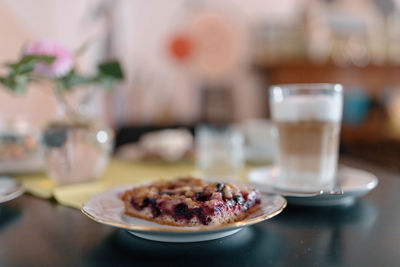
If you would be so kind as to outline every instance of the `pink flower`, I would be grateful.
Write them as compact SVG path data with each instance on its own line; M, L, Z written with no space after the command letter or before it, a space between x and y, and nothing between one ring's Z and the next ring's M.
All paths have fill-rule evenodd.
M56 42L50 41L38 41L26 46L25 54L38 55L55 56L56 58L52 64L48 65L42 63L38 63L35 67L35 72L42 75L50 77L61 77L65 75L72 69L73 65L73 55L71 51L61 44Z

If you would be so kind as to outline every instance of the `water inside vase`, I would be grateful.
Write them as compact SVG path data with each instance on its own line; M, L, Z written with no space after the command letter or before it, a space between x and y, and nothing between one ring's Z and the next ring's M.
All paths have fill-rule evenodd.
M99 178L107 165L112 148L113 140L113 134L111 130L104 127L99 127L89 123L85 124L73 123L60 123L47 126L43 134L44 156L49 176L58 184L66 184L84 182Z

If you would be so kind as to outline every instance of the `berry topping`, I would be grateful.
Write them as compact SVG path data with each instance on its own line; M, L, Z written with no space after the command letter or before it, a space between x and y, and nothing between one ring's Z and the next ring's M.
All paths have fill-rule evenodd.
M217 183L219 184L216 184L217 191L220 192L224 189L225 185L226 184L221 183Z
M175 208L175 215L178 219L179 218L191 219L193 215L191 213L189 210L188 206L186 204L180 203Z
M244 198L240 195L235 195L233 198L233 200L240 204L243 204L244 202Z
M195 197L196 200L199 201L204 202L208 200L208 197L202 192L196 192Z

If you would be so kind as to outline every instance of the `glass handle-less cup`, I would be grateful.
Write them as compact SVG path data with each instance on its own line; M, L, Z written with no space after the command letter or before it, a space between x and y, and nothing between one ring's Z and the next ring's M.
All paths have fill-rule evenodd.
M276 186L288 190L303 191L330 190L336 183L336 174L338 157L339 137L341 124L343 100L343 87L339 84L294 84L290 85L278 85L270 87L270 106L272 119L277 128L278 138L277 163L280 173Z
M215 179L223 179L232 180L239 179L244 165L244 150L243 146L244 140L243 136L241 132L232 127L226 127L206 125L201 125L196 130L196 165L201 174L204 178Z

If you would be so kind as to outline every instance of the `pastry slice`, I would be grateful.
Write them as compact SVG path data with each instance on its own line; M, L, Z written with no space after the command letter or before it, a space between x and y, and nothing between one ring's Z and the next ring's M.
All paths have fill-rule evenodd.
M170 181L157 181L145 186L139 186L125 192L122 197L125 207L125 214L136 217L163 224L178 226L197 226L218 225L230 223L244 219L246 217L258 207L261 200L261 196L259 191L243 185L237 185L230 183L209 182L204 180L190 177L186 177Z

